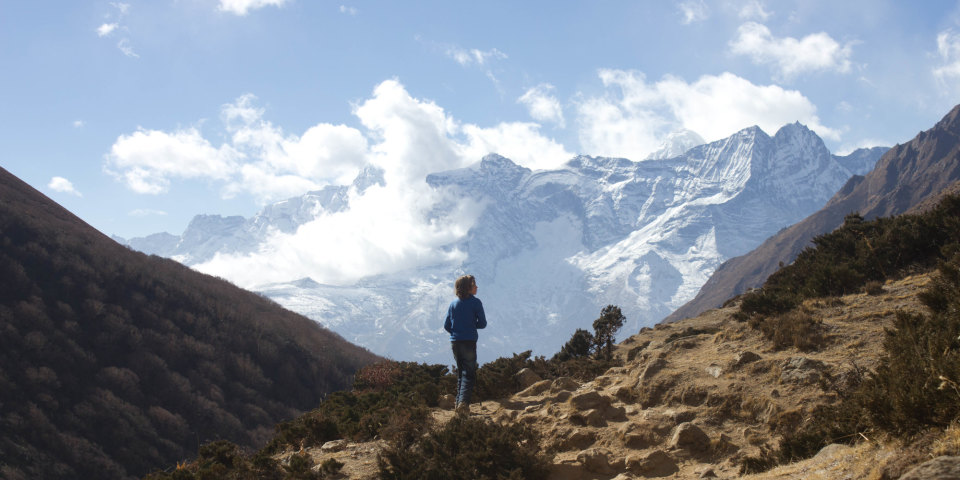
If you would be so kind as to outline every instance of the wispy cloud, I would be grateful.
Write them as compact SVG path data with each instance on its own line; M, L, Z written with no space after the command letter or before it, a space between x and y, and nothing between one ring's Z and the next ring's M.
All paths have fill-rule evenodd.
M130 10L130 5L125 3L112 2L110 4L116 11L107 15L108 21L100 25L96 30L98 37L102 38L115 36L119 32L123 32L122 38L117 42L116 46L125 56L133 58L139 58L139 56L134 50L129 35L129 30L121 22L128 14Z
M55 191L72 195L82 197L82 194L76 190L72 183L64 177L54 176L48 184L48 188Z
M762 0L747 0L740 8L738 14L741 19L748 20L756 19L758 20L765 21L773 14L766 11L766 8Z
M135 58L139 58L139 55L135 52L129 39L125 38L118 41L117 47L122 53L128 57Z
M703 21L709 18L710 13L709 8L703 0L688 0L679 3L678 8L681 14L681 24L688 25L697 22Z
M851 68L852 42L842 45L827 34L822 32L808 35L800 39L789 37L778 38L773 36L770 30L764 25L754 22L747 22L739 27L737 37L730 42L731 53L750 56L756 64L772 64L777 70L779 76L784 79L790 79L801 73L823 71L849 72Z
M289 0L219 0L218 10L241 16L245 16L251 11L270 6L283 7Z
M517 101L526 106L531 117L540 122L549 122L554 123L563 128L565 125L562 107L559 101L551 94L555 86L545 83L536 86L527 90Z
M937 36L937 50L941 63L933 69L933 74L938 83L944 88L951 91L960 91L960 87L956 86L960 83L960 34L956 33L951 30L941 31Z
M349 7L345 5L340 5L339 8L340 13L353 16L357 15L359 13L357 8L353 7Z
M135 209L127 213L129 216L136 217L159 216L165 216L169 214L166 211L153 209Z
M82 119L77 119L72 122L73 127L76 128L81 128L85 126L85 121L81 120Z
M456 46L449 46L446 50L446 55L454 60L462 66L466 67L472 65L483 66L487 65L493 60L507 59L507 55L495 48L485 51L477 49L467 49Z

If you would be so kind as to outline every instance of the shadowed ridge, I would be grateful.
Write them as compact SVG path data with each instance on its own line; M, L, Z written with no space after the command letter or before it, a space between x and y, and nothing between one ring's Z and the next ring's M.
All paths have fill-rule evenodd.
M131 478L194 456L200 443L223 438L251 448L265 442L275 424L316 406L327 393L349 387L355 371L378 358L302 316L285 310L271 301L219 279L190 270L179 263L129 250L96 230L7 171L0 170L0 388L0 478Z

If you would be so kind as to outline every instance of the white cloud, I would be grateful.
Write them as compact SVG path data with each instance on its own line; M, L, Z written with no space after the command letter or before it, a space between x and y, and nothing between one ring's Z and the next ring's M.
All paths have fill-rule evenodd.
M460 155L466 159L473 159L480 158L489 153L496 153L508 158L516 163L532 169L550 169L557 168L576 155L568 151L560 144L555 141L540 134L538 125L534 123L515 123L503 123L491 128L481 128L474 125L464 125L463 130L468 142L460 147Z
M322 283L347 284L369 275L386 274L417 266L461 259L463 253L446 247L464 236L481 211L481 205L463 199L447 198L444 192L434 190L423 181L427 173L461 167L477 159L465 159L455 138L460 128L456 122L434 103L412 97L397 80L387 80L376 87L372 97L355 107L354 113L368 131L372 143L367 152L368 162L384 170L385 185L375 185L361 193L351 190L349 211L322 215L299 228L295 234L276 234L257 254L242 256L218 256L196 269L225 277L243 286L310 277ZM247 108L237 108L245 115L250 115Z
M530 115L534 119L541 122L548 122L555 123L562 128L565 124L562 107L559 102L551 93L555 88L549 84L541 84L526 91L517 101L527 107Z
M223 180L228 179L235 168L241 154L229 146L213 147L194 127L170 133L139 128L134 134L120 136L114 144L106 158L105 168L107 172L124 181L130 189L138 193L149 194L159 194L168 190L171 179L213 178Z
M323 214L291 234L275 233L257 254L240 256L219 256L197 268L229 279L243 286L308 277L324 283L347 284L369 275L387 274L411 267L462 259L463 253L449 247L464 236L484 207L475 200L451 197L444 190L435 190L424 181L426 174L468 166L494 151L532 168L554 167L574 156L556 142L541 135L535 123L504 123L488 128L460 123L432 101L412 97L398 80L388 80L377 85L370 97L353 107L363 131L342 125L317 124L299 136L287 133L267 120L251 94L222 107L221 114L227 141L217 148L195 129L183 129L169 133L143 129L117 139L107 159L106 168L136 191L158 194L180 179L202 179L223 185L223 194L249 193L265 201L286 198L355 176L361 168L372 165L382 169L385 182L360 192L351 188L349 195L350 209L345 212Z
M377 141L370 151L370 162L385 170L388 183L406 183L421 182L427 173L458 167L464 164L456 153L455 143L450 138L457 133L457 123L434 103L413 98L397 80L389 80L383 82L375 88L373 97L354 109L354 113Z
M77 191L71 182L67 179L63 177L55 176L54 175L48 184L48 188L58 192L65 193L76 196L80 197L83 195L78 191Z
M219 10L235 14L241 16L247 15L250 11L270 6L282 7L288 0L220 0L219 5Z
M771 13L767 12L763 0L747 0L741 7L739 11L739 17L742 19L757 19L765 21L771 16Z
M284 133L282 129L263 119L263 110L253 106L256 99L253 95L244 95L231 104L222 106L221 117L231 137L231 148L242 153L247 162L241 165L225 188L225 194L251 193L263 202L273 201L301 194L331 183L339 184L349 182L366 162L367 142L361 132L351 127L322 123L312 126L299 136Z
M108 36L114 32L120 25L117 23L105 23L97 28L97 33L99 37L103 37Z
M349 7L344 5L340 5L339 9L340 13L349 15L354 16L358 14L359 13L357 8L353 7Z
M742 129L755 125L772 134L785 124L799 121L827 139L839 139L839 132L821 124L813 103L799 92L774 85L760 86L730 73L724 73L718 76L706 75L691 84L678 77L666 76L657 82L649 83L641 72L615 70L601 70L599 76L608 90L605 96L581 98L578 108L581 150L593 154L641 160L658 147L660 140L670 133L683 129L692 130L709 142L724 138Z
M933 74L935 78L941 86L949 90L956 90L958 82L960 82L960 35L951 30L947 30L937 34L937 41L938 53L942 62L941 64L933 69Z
M682 16L681 23L687 25L697 22L706 20L709 16L709 8L703 0L688 0L680 3L678 7Z
M750 56L756 64L773 64L777 69L779 75L785 79L789 79L801 73L823 71L849 72L851 68L852 43L841 45L827 34L822 32L808 35L799 40L791 37L775 38L767 27L755 22L747 22L739 27L737 37L730 42L731 53Z
M81 128L85 126L85 121L81 120L82 119L77 119L72 122L73 127L76 128Z

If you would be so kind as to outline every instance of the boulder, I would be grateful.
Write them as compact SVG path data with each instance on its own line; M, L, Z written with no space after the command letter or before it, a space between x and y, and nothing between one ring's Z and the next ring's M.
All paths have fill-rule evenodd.
M551 390L555 392L564 391L575 391L580 387L580 383L574 379L570 377L560 377L555 379L551 385Z
M746 364L759 360L761 356L751 351L745 351L738 354L735 358L733 365L735 367L741 367Z
M517 373L513 376L523 390L541 381L541 377L532 370L528 368L524 368Z
M606 475L613 474L615 471L609 462L609 452L602 449L593 448L582 451L578 454L577 459L584 467L587 470L591 472Z
M539 395L550 389L553 383L551 380L542 380L531 385L515 395L522 397L530 397Z
M687 422L679 424L675 429L669 445L672 447L683 449L693 453L702 453L708 450L710 446L710 440L709 436L693 423Z
M629 455L626 459L626 468L632 472L645 477L663 477L672 475L679 471L676 461L668 454L661 450L656 450L645 455Z
M781 381L785 383L796 383L809 385L815 383L821 379L821 372L826 369L826 365L822 362L804 357L793 357L785 361L782 365Z
M960 480L960 456L940 456L924 463L910 470L900 477L900 480Z
M600 409L605 408L610 405L610 399L601 395L595 391L591 390L589 391L573 395L568 401L572 407L578 410Z
M576 430L566 438L557 441L555 446L559 447L560 451L583 450L591 446L595 443L596 439L595 433L590 431Z
M648 380L665 367L667 363L664 359L658 357L658 358L646 365L643 370L639 376L641 381Z

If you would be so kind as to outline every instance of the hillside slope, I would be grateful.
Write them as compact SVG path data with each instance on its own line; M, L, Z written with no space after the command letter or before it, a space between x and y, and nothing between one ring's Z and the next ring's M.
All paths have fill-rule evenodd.
M866 219L903 214L949 188L960 179L960 104L931 129L921 133L905 144L895 146L882 156L874 169L864 177L854 177L819 211L768 239L750 253L729 260L722 264L703 286L694 299L682 306L665 318L666 322L694 316L710 308L717 307L728 299L749 289L760 286L781 264L788 264L806 247L815 236L831 231L842 224L845 215L857 211Z
M745 465L776 449L781 434L799 427L817 406L832 403L858 376L877 367L882 351L884 329L891 326L897 311L918 312L924 310L916 295L930 283L930 275L922 274L887 283L879 295L857 294L804 304L811 315L822 320L822 340L817 351L802 352L792 348L778 350L756 330L733 318L736 306L713 310L697 317L647 329L621 342L616 353L625 363L584 384L565 378L538 382L508 399L472 405L472 415L498 423L520 423L534 428L541 439L540 449L550 459L550 480L620 479L663 477L691 479L708 477L739 478ZM910 465L909 454L894 444L867 443L859 446L830 446L814 458L744 478L759 479L852 478L896 478ZM344 463L343 472L350 478L377 478L376 454L386 445L382 442L339 443L306 450L317 466L332 458ZM432 414L438 428L454 417L452 411L438 409ZM279 457L284 460L295 452L289 450Z
M276 424L318 404L326 393L348 387L355 371L378 357L264 298L207 275L199 274L176 262L135 252L114 242L14 176L0 168L0 440L0 478L128 478L194 456L199 443L222 438L250 447L264 442Z

